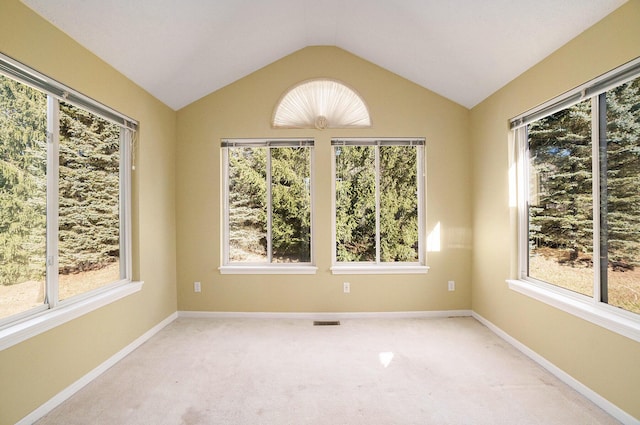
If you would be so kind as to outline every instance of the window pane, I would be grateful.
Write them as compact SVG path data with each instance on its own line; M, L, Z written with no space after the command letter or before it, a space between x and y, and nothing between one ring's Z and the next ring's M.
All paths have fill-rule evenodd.
M120 271L120 166L120 127L89 112L61 102L60 107L59 198L59 299L63 300L105 285L123 278Z
M229 170L229 212L229 262L268 262L267 251L267 217L266 170L266 148L251 148L228 148Z
M44 303L46 262L46 160L47 156L46 133L47 99L44 94L27 86L0 75L0 319L21 312Z
M311 179L310 168L310 149L298 147L271 148L271 165L272 185L271 189L272 205L272 261L277 263L288 262L311 262L311 198L310 183Z
M529 165L530 187L528 211L529 222L528 231L529 250L528 257L528 276L574 291L593 296L593 241L591 104L588 100L532 123L528 127Z
M602 227L606 230L602 237L602 244L606 248L602 268L607 270L602 277L608 287L608 303L640 314L640 269L636 269L640 264L640 78L606 92L606 151L601 149L601 154L606 160L601 162L601 184L607 189L603 196L606 201L603 212ZM602 301L607 301L605 294Z
M380 261L385 262L418 262L418 218L417 155L415 147L405 146L380 146L380 153L380 253Z
M335 150L336 164L336 257L339 262L355 261L376 262L376 211L375 186L376 182L375 169L375 148L367 146L336 146Z

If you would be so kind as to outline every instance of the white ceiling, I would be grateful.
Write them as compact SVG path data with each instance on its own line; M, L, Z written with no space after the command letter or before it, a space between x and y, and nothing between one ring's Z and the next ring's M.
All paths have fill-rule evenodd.
M314 45L335 45L465 106L471 108L577 35L623 4L627 0L63 0L22 0L28 6L166 104L176 110L261 68L299 49Z

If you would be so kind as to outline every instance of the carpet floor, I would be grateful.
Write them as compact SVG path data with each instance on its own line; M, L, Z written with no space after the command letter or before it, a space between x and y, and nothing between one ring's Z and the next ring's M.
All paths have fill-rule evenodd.
M265 319L177 319L132 353L41 419L37 425L60 424L150 424L315 424L322 425L427 424L518 425L537 424L618 424L616 420L498 337L472 317L433 319L342 319L340 326L314 326L311 320Z

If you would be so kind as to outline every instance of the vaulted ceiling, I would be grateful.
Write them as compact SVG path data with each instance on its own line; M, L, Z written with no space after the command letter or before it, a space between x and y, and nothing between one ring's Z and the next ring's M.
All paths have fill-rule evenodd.
M314 45L335 45L469 108L474 106L542 59L623 4L627 0L64 0L22 0L28 6L166 104L176 110L261 68L301 48Z

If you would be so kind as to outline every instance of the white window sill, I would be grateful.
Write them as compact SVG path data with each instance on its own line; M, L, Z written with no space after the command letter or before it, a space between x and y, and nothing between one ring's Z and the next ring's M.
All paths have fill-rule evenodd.
M412 274L425 274L429 271L429 266L407 265L378 265L366 264L351 265L342 264L338 265L334 265L331 269L332 274Z
M288 265L257 265L253 266L247 265L230 265L218 267L221 274L299 274L316 274L317 270L317 267L309 265L294 266Z
M0 351L1 351L62 324L72 320L97 309L136 292L140 291L144 282L138 281L136 282L130 282L119 285L81 300L51 309L48 309L41 313L13 324L6 324L7 328L0 329Z
M617 308L599 303L583 300L569 296L557 291L535 283L521 280L507 280L509 288L515 291L550 305L568 313L583 319L631 339L640 342L640 316L636 319L634 313L627 313L623 311L617 312Z

